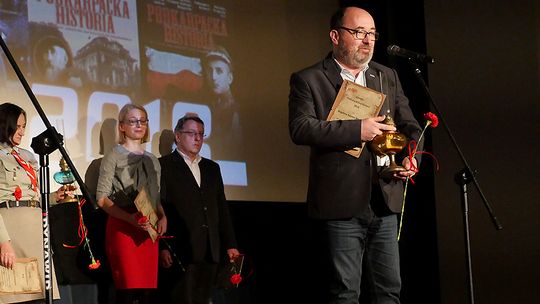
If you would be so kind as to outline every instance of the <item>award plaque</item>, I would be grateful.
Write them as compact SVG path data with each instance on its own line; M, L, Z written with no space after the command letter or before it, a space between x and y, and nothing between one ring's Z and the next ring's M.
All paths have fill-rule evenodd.
M347 80L344 80L328 116L327 121L344 120L360 120L377 116L382 107L386 96L382 93L368 88ZM357 158L359 157L365 144L362 143L361 147L356 147L345 152Z
M42 291L41 287L40 278L38 267L37 258L18 258L15 263L12 269L10 269L0 266L0 294L11 294L38 293Z
M136 198L135 198L134 202L137 209L142 215L147 217L152 227L147 230L153 242L155 242L159 235L155 229L157 226L158 217L155 210L152 205L150 198L145 187L141 187Z

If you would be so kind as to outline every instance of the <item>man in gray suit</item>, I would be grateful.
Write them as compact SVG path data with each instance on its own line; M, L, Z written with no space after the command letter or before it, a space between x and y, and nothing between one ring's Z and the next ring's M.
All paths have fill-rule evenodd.
M310 146L310 166L307 202L309 216L321 224L327 247L331 274L329 290L331 303L358 303L362 276L366 279L367 292L373 303L398 303L401 286L397 237L397 214L400 210L403 192L403 180L415 174L408 157L403 159L402 164L407 170L385 179L377 175L386 160L378 157L366 147L358 159L343 152L368 142L384 131L397 129L411 139L418 139L422 129L414 118L395 71L387 67L371 61L375 43L378 37L372 16L365 10L355 7L346 7L333 14L329 35L334 49L326 58L312 66L292 74L290 81L289 110L289 127L292 140L297 144ZM386 94L386 99L379 116L362 120L330 121L326 120L344 78ZM394 119L396 127L381 123L387 110Z

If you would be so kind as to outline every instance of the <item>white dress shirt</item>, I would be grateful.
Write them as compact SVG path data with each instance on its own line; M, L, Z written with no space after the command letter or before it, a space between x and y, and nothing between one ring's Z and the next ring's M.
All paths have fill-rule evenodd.
M201 162L202 157L198 154L193 161L185 154L178 149L177 150L183 158L193 175L199 187L201 186L201 175L199 165L200 160Z

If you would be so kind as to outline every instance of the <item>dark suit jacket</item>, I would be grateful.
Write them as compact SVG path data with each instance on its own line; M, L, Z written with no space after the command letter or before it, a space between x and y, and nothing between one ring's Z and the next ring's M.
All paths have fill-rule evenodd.
M361 145L361 124L359 120L336 121L326 121L333 103L343 81L340 75L340 68L330 54L322 61L301 71L292 74L290 81L289 110L289 132L294 143L311 146L309 181L307 200L310 217L320 219L334 219L360 217L365 214L368 209L373 182L380 184L385 201L392 212L400 212L404 184L400 181L379 179L376 174L375 155L366 147L358 159L342 152ZM384 93L387 97L380 113L385 113L389 109L399 131L411 139L418 139L421 129L414 117L402 90L397 74L394 70L370 61L366 76L367 87Z
M207 247L213 262L218 262L227 249L237 248L233 229L225 196L222 178L218 164L210 160L202 158L199 164L201 175L201 186L199 187L189 168L180 154L176 150L170 154L160 158L161 170L161 201L168 219L168 235L175 236L169 242L184 265L188 263L204 261Z

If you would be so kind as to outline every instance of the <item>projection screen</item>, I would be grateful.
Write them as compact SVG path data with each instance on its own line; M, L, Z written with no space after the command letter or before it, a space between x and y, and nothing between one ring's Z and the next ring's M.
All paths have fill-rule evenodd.
M301 202L306 199L308 148L295 146L289 139L287 127L287 108L288 80L291 73L322 58L330 49L328 41L328 19L335 7L331 4L308 5L313 1L263 1L131 0L14 0L0 2L0 27L1 33L50 121L64 137L67 151L91 190L95 187L100 158L116 143L116 122L119 109L126 103L142 104L149 113L150 140L145 148L159 157L171 152L174 147L172 131L177 120L187 113L195 113L205 121L205 142L201 155L219 162L226 187L227 198L231 200ZM0 84L1 102L14 102L28 111L27 130L22 146L29 149L31 138L44 131L44 126L3 53L0 57ZM50 174L58 171L59 152L50 155Z

